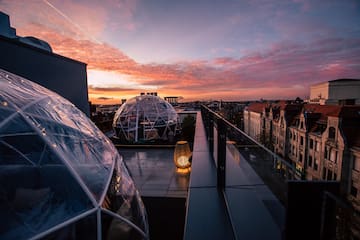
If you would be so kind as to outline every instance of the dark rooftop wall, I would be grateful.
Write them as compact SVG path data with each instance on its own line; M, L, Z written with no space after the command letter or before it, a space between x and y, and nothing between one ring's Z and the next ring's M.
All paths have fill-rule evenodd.
M147 213L149 226L150 238L152 240L183 240L184 231L186 205L186 198L160 197L142 197Z
M5 38L0 36L0 68L26 78L43 86L57 93L67 99L71 102L88 116L89 116L89 107L88 100L87 79L86 64L34 47L19 42L15 40Z

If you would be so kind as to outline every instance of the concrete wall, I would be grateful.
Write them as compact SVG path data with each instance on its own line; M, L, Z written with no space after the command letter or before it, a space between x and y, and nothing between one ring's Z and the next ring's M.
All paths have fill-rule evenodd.
M43 86L57 93L67 99L71 102L88 116L89 116L89 108L88 97L86 64L34 47L21 43L16 40L10 39L0 36L0 68L26 78Z

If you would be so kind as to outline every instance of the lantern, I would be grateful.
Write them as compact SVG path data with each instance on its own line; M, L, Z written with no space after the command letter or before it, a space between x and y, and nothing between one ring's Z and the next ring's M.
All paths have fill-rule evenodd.
M190 167L191 165L190 159L192 155L189 144L187 141L178 141L175 146L174 155L174 160L176 167L182 169L186 169Z

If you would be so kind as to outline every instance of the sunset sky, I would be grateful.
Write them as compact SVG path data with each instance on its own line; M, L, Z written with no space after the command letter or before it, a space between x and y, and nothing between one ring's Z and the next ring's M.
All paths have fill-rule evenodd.
M16 28L19 36L34 36L48 42L56 53L87 63L89 94L90 100L95 103L119 103L120 99L135 96L142 92L157 91L160 96L182 96L184 101L216 99L230 100L283 99L309 96L309 85L316 83L341 78L360 78L360 0L354 0L104 0L0 0L0 11L10 15L11 25Z

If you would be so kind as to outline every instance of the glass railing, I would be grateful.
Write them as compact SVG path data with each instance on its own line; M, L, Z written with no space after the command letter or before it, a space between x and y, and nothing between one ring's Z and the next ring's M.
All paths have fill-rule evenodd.
M218 179L223 187L230 187L245 183L241 181L239 174L235 170L243 170L243 174L248 175L249 184L265 184L283 205L286 201L286 181L291 180L299 180L303 178L302 173L289 163L262 145L257 142L241 130L225 119L218 114L203 106L202 109L202 116L209 142L209 146L214 158L215 164L223 165L218 168ZM256 175L261 179L255 179ZM254 171L255 175L251 172Z
M306 210L307 206L304 206L302 200L294 200L294 191L289 195L289 188L294 185L288 183L303 184L300 188L300 192L295 193L302 199L301 195L309 195L308 186L318 188L315 193L319 195L314 197L314 201L318 202L317 207L321 210L314 210L321 214L321 221L315 220L316 224L318 224L320 229L314 229L317 239L359 239L360 233L360 214L344 199L326 190L330 184L339 184L339 182L331 181L305 181L304 172L297 170L294 166L259 143L218 114L203 105L201 111L209 146L209 149L214 160L217 170L217 187L224 192L224 199L228 208L230 219L233 223L233 228L236 228L236 221L233 212L238 206L232 204L234 196L234 190L245 189L252 191L257 195L256 199L261 201L267 209L276 223L283 233L287 231L288 236L294 236L299 233L296 227L294 231L285 228L289 227L289 211L287 208L290 202L292 206L301 207ZM313 202L312 196L307 196L303 198ZM308 236L308 232L304 231L303 236ZM280 239L287 239L286 234ZM292 200L288 200L289 196L293 196ZM332 229L330 233L327 229Z
M332 239L342 240L355 239L360 239L360 215L359 211L355 210L353 206L347 202L335 195L330 192L325 191L323 196L322 209L326 211L322 211L320 232L321 240Z

